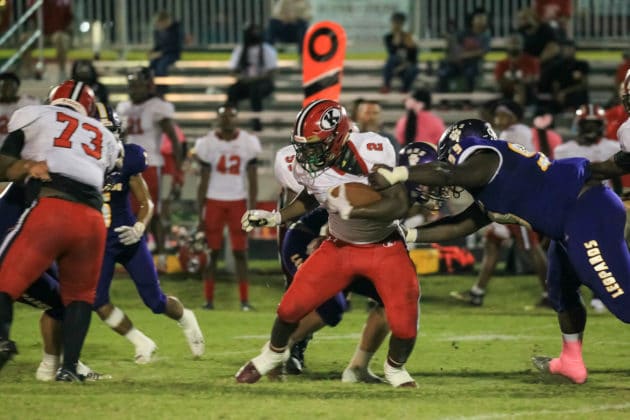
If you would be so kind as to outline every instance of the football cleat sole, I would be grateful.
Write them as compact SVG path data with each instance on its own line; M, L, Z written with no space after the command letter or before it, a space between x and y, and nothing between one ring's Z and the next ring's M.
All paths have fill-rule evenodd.
M235 378L238 383L243 383L252 384L257 382L261 379L261 375L256 368L252 361L250 361L245 365L236 373Z

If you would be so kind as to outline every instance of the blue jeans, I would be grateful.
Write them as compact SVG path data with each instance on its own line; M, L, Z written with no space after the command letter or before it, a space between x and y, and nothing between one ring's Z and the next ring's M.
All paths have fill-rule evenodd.
M391 87L391 83L394 76L399 76L402 83L402 90L406 92L410 91L413 84L419 72L419 70L415 63L409 63L400 70L396 71L397 67L404 63L403 58L393 55L388 57L388 58L383 69L383 84L387 87Z

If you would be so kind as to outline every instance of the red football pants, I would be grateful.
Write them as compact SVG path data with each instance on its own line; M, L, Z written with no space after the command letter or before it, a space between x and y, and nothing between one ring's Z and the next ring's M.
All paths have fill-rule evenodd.
M416 337L418 325L418 310L419 286L415 268L402 241L397 241L367 245L352 245L329 237L299 268L293 281L280 302L277 313L283 322L296 323L324 302L348 286L356 276L363 276L371 279L383 302L388 322L393 336L402 339L408 339Z
M8 293L14 300L20 297L29 286L56 260L59 268L60 295L65 306L73 301L93 303L101 269L105 247L106 229L101 212L86 205L55 198L42 198L32 207L26 210L15 229L7 236L0 249L0 292Z

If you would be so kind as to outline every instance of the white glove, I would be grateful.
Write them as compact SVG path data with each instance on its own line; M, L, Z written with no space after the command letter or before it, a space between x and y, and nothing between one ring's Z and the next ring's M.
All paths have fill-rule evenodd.
M404 239L406 243L412 243L416 242L418 235L418 230L414 228L410 228L405 225L401 223L399 223L397 227L401 235Z
M252 231L256 227L264 227L262 226L273 227L278 225L282 222L280 212L272 212L264 210L256 209L254 210L249 210L245 212L241 219L241 224L244 231L248 232Z
M132 226L121 226L114 229L115 232L119 233L119 239L121 243L128 246L136 243L140 241L143 235L146 228L144 223L138 221Z
M329 189L327 195L326 207L332 212L339 213L340 217L344 220L348 220L353 207L347 199L346 188L345 184L341 184L338 188L338 193L337 197L332 196L332 191L335 187Z
M377 169L377 173L384 177L389 184L392 185L396 183L405 181L408 179L409 173L408 168L404 166L397 166L390 170L382 167Z

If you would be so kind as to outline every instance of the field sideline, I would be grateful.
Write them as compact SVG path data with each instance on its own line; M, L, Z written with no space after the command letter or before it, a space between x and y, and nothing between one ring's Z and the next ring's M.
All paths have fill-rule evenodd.
M38 383L33 376L42 352L37 328L39 312L16 304L13 334L21 353L0 372L0 419L72 418L164 419L168 418L253 419L552 419L630 419L630 329L609 315L592 315L588 321L584 355L590 373L588 382L582 387L543 377L529 363L533 354L557 355L561 345L554 314L550 310L526 308L539 298L534 277L495 277L484 308L471 308L449 300L448 291L468 288L472 281L472 276L430 276L422 279L423 295L420 336L407 367L419 384L419 390L396 390L386 385L344 385L338 379L354 350L366 315L364 300L355 298L352 309L337 328L320 331L307 349L307 374L289 378L284 382L269 382L266 378L256 385L237 385L232 377L241 364L256 354L267 338L281 292L281 281L278 274L259 274L252 277L251 300L257 311L248 313L238 311L237 286L226 281L217 283L216 311L200 311L201 282L164 277L161 281L166 292L179 296L186 306L194 308L206 337L206 355L200 361L193 361L178 325L165 317L153 315L143 307L130 281L123 277L113 283L112 300L128 313L137 326L159 345L157 362L143 366L134 365L132 345L112 332L95 315L81 358L97 371L112 375L112 379L82 386L74 384ZM379 350L371 368L380 375L386 349Z

